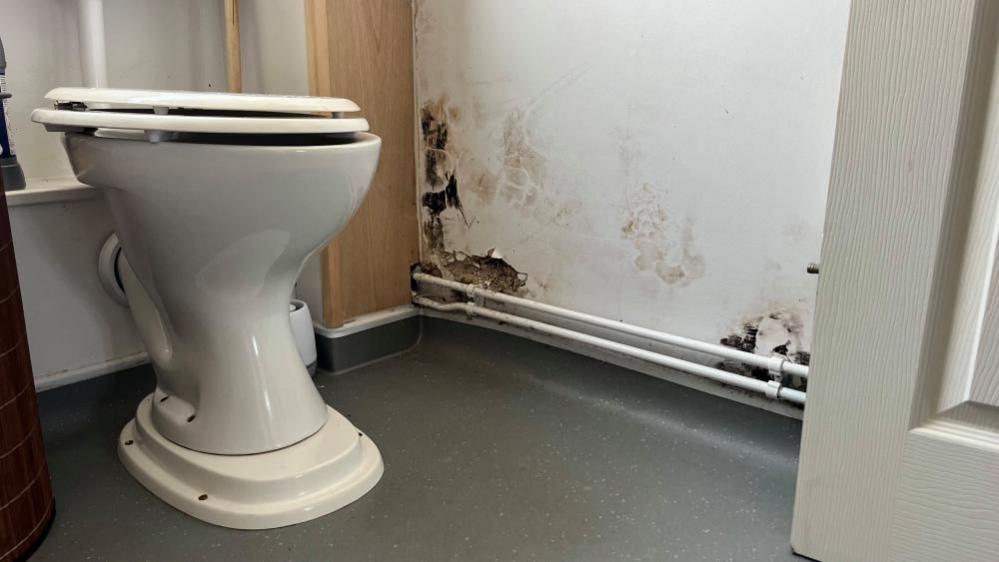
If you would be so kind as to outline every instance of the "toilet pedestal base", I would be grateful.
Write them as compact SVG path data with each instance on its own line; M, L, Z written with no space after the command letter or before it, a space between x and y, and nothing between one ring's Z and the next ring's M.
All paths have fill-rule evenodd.
M118 445L119 456L127 469L140 483L168 504L196 518L221 526L240 529L267 529L303 522L332 512L360 498L377 483L383 472L383 463L377 447L342 415L330 408L328 421L317 433L294 445L272 452L248 455L217 455L194 451L177 445L160 435L153 426L150 417L152 396L148 396L140 403L135 418L123 428Z

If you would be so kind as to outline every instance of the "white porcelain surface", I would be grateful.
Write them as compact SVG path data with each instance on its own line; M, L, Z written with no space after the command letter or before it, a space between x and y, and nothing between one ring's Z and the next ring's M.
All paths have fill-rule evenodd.
M298 113L342 112L355 112L361 109L349 99L309 96L273 95L239 93L148 90L109 88L60 87L51 90L45 95L45 99L58 102L77 102L87 104L94 103L149 107L208 109L239 111L256 111Z
M121 432L118 445L119 457L133 476L148 489L175 508L210 523L240 529L259 529L279 527L312 519L336 510L359 498L373 487L384 473L380 454L373 442L361 433L344 417L332 409L328 410L329 420L320 431L298 444L276 451L252 455L235 456L200 453L174 444L157 432L150 416L156 396L152 395L141 401L135 418Z
M160 435L187 448L215 454L249 454L270 451L297 443L321 429L328 413L301 360L290 327L288 309L294 282L306 257L344 227L363 200L376 167L380 145L378 137L361 132L351 144L320 146L211 145L175 142L152 143L127 137L98 136L66 134L65 147L79 181L105 189L126 259L119 268L133 314L159 379L149 418Z
M32 121L44 124L52 130L98 128L201 133L266 134L281 134L296 133L301 134L324 133L332 134L365 131L369 129L368 122L362 118L288 117L215 116L167 114L36 109L32 113Z

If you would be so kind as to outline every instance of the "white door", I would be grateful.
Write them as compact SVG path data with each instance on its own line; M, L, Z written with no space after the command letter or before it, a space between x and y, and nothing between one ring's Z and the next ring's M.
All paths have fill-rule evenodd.
M816 311L816 327L791 541L797 553L821 560L887 560L976 561L999 560L999 70L999 2L992 0L855 0L851 10Z

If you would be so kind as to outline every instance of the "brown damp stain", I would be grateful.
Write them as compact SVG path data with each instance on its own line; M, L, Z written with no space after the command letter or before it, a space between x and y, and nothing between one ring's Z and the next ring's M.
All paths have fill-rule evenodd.
M424 221L422 227L423 235L427 251L431 254L438 254L444 252L444 238L443 223L438 216Z
M579 199L574 198L559 204L552 220L553 224L563 227L567 227L571 225L571 220L582 212L583 208L583 202Z
M517 109L510 112L504 122L503 129L504 167L513 170L521 170L528 176L526 180L538 185L543 183L547 159L541 153L534 148L530 142L527 128L525 122L525 115L521 110Z
M679 249L679 258L675 263L668 260L660 260L656 262L655 273L668 284L682 287L699 278L703 277L705 270L705 261L702 256L694 252L693 229L689 221L685 223L681 237Z
M705 260L696 247L692 222L687 218L679 229L671 219L664 202L664 195L647 183L635 192L628 194L626 214L621 233L624 239L631 241L638 253L633 263L638 270L652 272L668 285L683 287L702 277L706 268Z
M493 191L501 195L506 202L516 209L527 209L538 205L540 193L544 188L547 165L547 158L532 145L526 122L526 115L521 109L514 109L503 119L502 136L502 166L496 177L496 187Z
M433 18L431 9L425 9L423 5L427 3L427 0L415 0L413 3L413 27L414 43L418 46L423 36L427 35L431 35L437 31L438 21Z
M495 173L488 171L482 171L475 175L475 178L471 185L470 189L474 191L486 206L494 201L498 192L499 184Z
M454 182L461 192L457 198L460 202L465 194L473 194L480 205L489 206L499 198L514 211L526 213L539 223L567 228L576 223L575 217L583 213L583 205L578 199L562 197L559 193L546 189L547 157L533 144L527 123L528 114L520 108L513 109L500 119L501 129L499 165L488 166L471 154L465 153L456 143L456 124L466 117L464 109L444 96L427 101L421 108L421 126L425 155L422 161L426 185L434 192ZM469 227L472 223L465 216L465 210L456 206ZM476 120L476 126L485 126ZM438 195L434 202L441 201Z

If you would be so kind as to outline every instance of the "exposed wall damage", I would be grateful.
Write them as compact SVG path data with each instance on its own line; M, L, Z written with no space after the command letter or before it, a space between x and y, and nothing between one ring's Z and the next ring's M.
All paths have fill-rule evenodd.
M781 352L797 363L807 363L816 279L804 273L804 265L818 258L836 108L842 43L828 23L833 10L802 12L798 23L770 19L757 26L730 28L726 34L703 33L710 26L664 25L680 2L669 1L618 10L610 20L599 11L552 10L546 3L454 2L443 0L417 0L415 18L415 83L418 117L418 193L422 238L420 267L429 273L567 308L704 341L719 341L764 356ZM826 33L826 42L803 41L796 50L786 50L787 30L806 26ZM704 22L730 21L732 6L703 3L696 7ZM774 106L770 88L759 89L759 76L795 95ZM592 44L592 29L611 30L624 39L609 46ZM677 44L693 45L706 64L689 71L690 51L667 48ZM724 54L760 41L773 43L770 49L755 49L736 60ZM739 364L724 368L760 378L770 377ZM491 26L498 14L514 25ZM813 70L805 77L795 70L804 64ZM471 43L465 30L481 31Z
M743 322L740 330L720 339L722 345L765 356L776 354L785 356L793 362L807 366L810 362L810 353L802 348L804 325L797 313L790 310L778 310L767 314L753 317ZM723 369L761 380L771 380L768 370L738 362L724 361L717 366ZM789 377L783 384L799 390L806 390L806 381L795 377Z
M426 103L421 107L420 123L423 152L424 188L421 198L424 216L423 231L425 255L421 268L426 272L464 283L475 284L487 289L512 294L522 293L527 280L527 275L518 271L492 248L483 255L473 255L447 248L445 241L444 214L449 210L454 210L466 227L471 226L461 202L456 158L450 146L450 119L460 119L460 110L449 104L447 98L442 97ZM481 174L478 184L480 188L485 180Z
M423 190L420 197L423 213L424 256L419 268L430 274L508 294L526 295L527 274L517 270L495 249L476 255L454 249L445 237L445 222L471 228L475 221L467 217L462 199L461 178L470 177L468 188L480 205L493 203L498 197L517 212L534 213L543 205L538 196L552 196L542 192L547 160L529 141L522 112L514 109L502 122L502 158L500 167L492 171L479 164L469 166L470 170L459 170L462 153L455 143L456 135L451 123L460 122L462 112L446 97L439 97L422 104L420 115ZM644 182L640 187L625 190L625 207L620 234L638 250L633 263L638 270L654 273L665 285L682 288L703 277L707 268L694 240L694 227L691 219L674 220L668 207L668 192ZM742 323L740 330L721 339L722 344L759 355L783 354L796 363L808 364L809 354L801 348L803 324L798 314L787 309L751 317ZM736 362L722 362L720 368L762 380L770 380L767 370ZM571 198L547 221L555 223L580 212L581 201ZM792 388L805 389L804 380L786 380Z
M491 250L484 256L478 256L470 255L459 252L450 252L445 254L442 260L420 263L420 269L425 273L468 284L473 284L484 289L514 295L522 294L527 280L527 275L516 270L495 251L495 250ZM437 263L443 263L444 268L439 267Z

